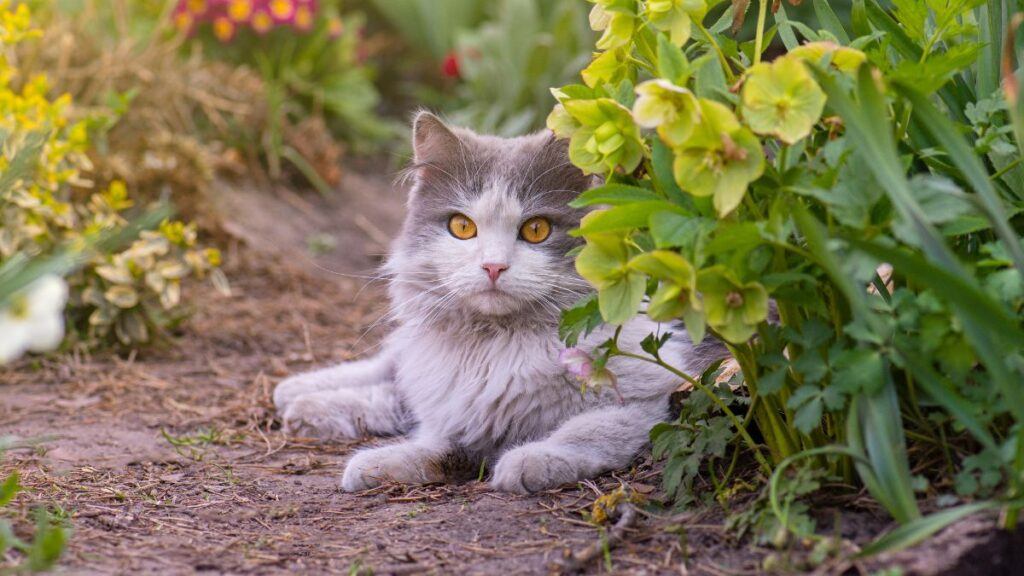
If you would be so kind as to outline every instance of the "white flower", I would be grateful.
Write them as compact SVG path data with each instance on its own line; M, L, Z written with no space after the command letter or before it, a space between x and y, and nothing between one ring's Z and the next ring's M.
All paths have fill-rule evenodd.
M51 350L57 347L63 339L64 331L63 312L68 296L68 289L63 279L53 274L41 278L13 297L5 308L0 309L0 365L14 360L26 351L39 352Z

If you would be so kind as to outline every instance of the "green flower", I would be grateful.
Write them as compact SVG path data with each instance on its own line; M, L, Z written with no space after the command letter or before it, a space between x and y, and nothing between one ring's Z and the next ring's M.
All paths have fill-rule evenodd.
M839 45L833 42L825 41L819 41L802 45L790 51L787 55L817 64L827 55L831 55L830 64L844 73L854 73L866 59L866 55L859 50Z
M768 310L768 297L765 288L758 282L740 283L729 270L722 266L716 266L699 272L697 283L702 295L708 324L713 328L727 341L738 344L746 341L756 333L756 326L767 318Z
M697 279L695 269L685 258L678 253L666 250L655 250L637 256L629 262L630 267L660 281L658 289L651 298L647 311L648 316L655 321L666 321L682 317L693 342L700 342L704 337L705 322L702 303L697 290Z
M591 29L604 32L596 43L596 47L601 50L608 50L624 46L631 41L638 19L636 13L636 0L588 0L595 3L590 13L589 18Z
M675 179L681 188L698 197L712 196L714 205L719 216L723 217L737 207L742 200L749 183L760 177L764 169L764 155L759 140L746 128L741 126L732 111L722 104L709 100L699 99L701 121L682 148L677 149L673 168Z
M563 100L564 110L581 125L571 136L569 151L570 160L586 173L601 173L614 171L619 165L627 172L632 172L643 158L644 150L639 131L629 110L610 98L591 99ZM564 130L563 126L555 125Z
M579 129L580 125L566 110L562 104L557 104L547 118L546 123L547 128L551 130L557 138L571 138L575 132Z
M643 273L629 268L629 261L635 250L625 240L624 236L608 233L596 233L586 237L587 243L577 257L575 263L578 273L598 289L598 301L600 312L605 321L612 324L623 324L635 315L645 294L646 282ZM587 219L602 211L596 211L586 216L580 226L585 225Z
M628 51L624 48L619 48L600 53L595 53L591 64L580 73L586 85L590 87L607 84L617 85L621 81L630 77L632 73L632 66L628 59Z
M633 108L633 115L637 124L645 128L656 128L661 139L672 148L683 145L693 132L700 119L699 104L696 97L688 90L663 79L645 81L636 87L637 98Z
M761 63L749 68L742 92L743 118L755 133L775 136L787 144L791 144L807 136L820 117L824 107L826 97L800 59L793 57L782 57L771 63Z
M670 39L674 44L681 46L689 40L691 31L691 20L696 19L699 23L703 18L708 8L703 0L648 0L644 13L651 25L657 30L669 32Z

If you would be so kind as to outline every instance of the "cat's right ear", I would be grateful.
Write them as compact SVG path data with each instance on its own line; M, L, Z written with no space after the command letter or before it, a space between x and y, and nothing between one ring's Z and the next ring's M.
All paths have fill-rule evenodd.
M441 165L448 164L459 156L462 146L461 140L442 120L432 113L425 111L420 111L415 117L413 123L413 140L414 160L417 165Z

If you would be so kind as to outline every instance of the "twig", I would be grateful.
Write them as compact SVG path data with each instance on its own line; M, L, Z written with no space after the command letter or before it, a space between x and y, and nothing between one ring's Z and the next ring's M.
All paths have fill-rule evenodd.
M636 521L637 515L635 507L628 503L620 503L615 510L620 514L620 518L608 533L606 538L601 539L578 552L574 553L570 552L567 558L560 563L551 567L554 571L561 574L577 573L583 571L588 564L602 556L606 550L610 550L620 544L626 533Z

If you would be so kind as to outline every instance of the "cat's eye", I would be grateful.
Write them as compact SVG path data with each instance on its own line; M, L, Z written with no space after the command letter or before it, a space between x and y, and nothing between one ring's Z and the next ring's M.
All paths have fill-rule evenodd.
M524 222L520 229L520 237L527 242L535 244L542 242L548 238L551 232L551 224L549 220L543 217L533 217Z
M462 214L458 213L451 216L448 223L448 228L451 234L458 239L465 240L471 239L477 235L477 228L475 223L468 217Z

